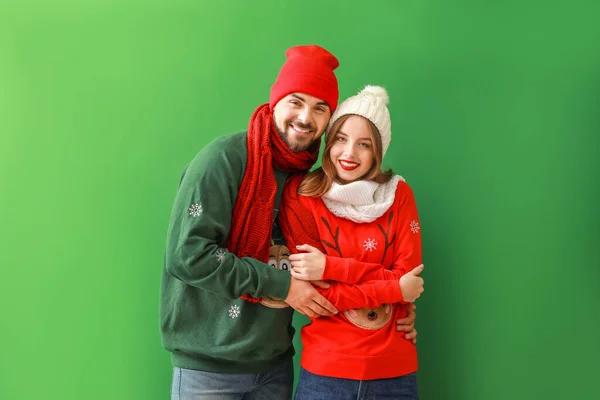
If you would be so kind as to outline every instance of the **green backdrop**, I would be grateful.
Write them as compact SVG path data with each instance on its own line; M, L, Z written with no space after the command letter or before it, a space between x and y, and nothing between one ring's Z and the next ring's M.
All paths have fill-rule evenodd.
M386 163L406 178L416 193L423 231L426 292L418 304L421 399L592 399L597 397L600 254L600 158L600 49L600 2L575 0L560 2L536 1L401 0L345 1L122 1L4 1L0 1L0 399L167 399L172 373L167 352L161 349L157 319L159 279L168 218L181 170L202 146L217 136L243 130L255 106L267 101L270 87L284 59L284 50L292 45L318 43L336 54L342 63L337 72L342 99L353 94L364 84L381 84L389 90L394 130Z

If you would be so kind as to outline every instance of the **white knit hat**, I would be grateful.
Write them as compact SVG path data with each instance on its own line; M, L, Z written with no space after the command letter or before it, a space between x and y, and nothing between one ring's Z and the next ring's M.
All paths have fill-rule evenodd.
M382 157L384 156L391 142L391 121L389 112L387 106L389 102L389 97L384 87L368 85L356 95L348 98L339 105L331 117L329 124L329 130L334 122L344 115L358 115L366 118L372 122L377 128L381 137L382 147Z

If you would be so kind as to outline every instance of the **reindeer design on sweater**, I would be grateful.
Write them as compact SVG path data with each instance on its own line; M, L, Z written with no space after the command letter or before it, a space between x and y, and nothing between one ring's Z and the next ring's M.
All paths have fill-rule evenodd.
M391 304L384 304L375 308L360 308L342 312L346 318L353 324L361 328L371 330L376 330L381 328L388 324L392 317L392 312L393 308ZM335 227L335 231L325 217L321 217L321 220L331 235L332 242L321 238L321 242L326 246L337 252L340 258L344 258L339 242L339 226ZM377 225L382 234L384 239L384 250L380 264L383 264L388 250L394 242L396 238L395 232L390 239L389 235L394 213L392 210L387 219L387 230L380 224Z
M269 254L269 259L268 263L271 267L287 271L291 271L291 264L289 259L290 251L285 245L279 245L272 243ZM260 303L270 308L285 308L290 306L282 300L274 298L267 296L262 297Z

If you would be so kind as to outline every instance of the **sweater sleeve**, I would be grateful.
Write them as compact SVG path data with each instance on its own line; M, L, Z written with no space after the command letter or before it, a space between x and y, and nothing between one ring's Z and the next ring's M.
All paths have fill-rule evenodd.
M256 298L267 296L285 299L289 290L290 276L288 272L273 268L264 263L249 257L240 258L221 247L228 235L234 206L245 169L244 144L221 139L213 142L206 146L185 169L181 179L170 219L165 256L165 268L168 273L189 285L204 289L219 296L232 299L248 294Z
M318 291L340 311L344 311L359 308L374 308L383 304L404 303L400 287L398 280L389 280L385 281L371 281L354 285L331 281L328 289L317 288Z
M323 279L353 284L373 280L399 280L401 276L408 272L422 263L421 237L419 220L414 195L410 187L404 182L400 182L397 189L393 213L389 215L390 225L395 228L393 239L398 241L395 245L395 260L390 270L381 264L361 262L351 258L342 258L331 256L326 256L326 264Z

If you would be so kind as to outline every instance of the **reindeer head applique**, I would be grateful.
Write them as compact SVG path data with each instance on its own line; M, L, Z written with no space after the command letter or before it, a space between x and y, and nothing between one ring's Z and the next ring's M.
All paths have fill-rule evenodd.
M290 252L288 248L284 245L275 245L275 244L270 247L269 258L268 264L273 267L289 272L291 269L291 263L289 259ZM285 308L290 306L282 300L266 296L261 299L260 303L268 307L273 308Z
M376 330L386 326L392 318L392 310L393 308L391 304L384 304L375 308L362 308L345 311L343 313L348 320L353 324L361 328L369 330Z
M353 324L361 328L371 330L376 330L381 328L388 324L392 318L392 314L393 306L389 304L384 304L375 308L362 308L345 311L343 313L346 318ZM341 248L339 241L340 227L333 228L324 216L321 220L328 230L331 237L332 241L322 239L323 245L338 253L339 257L343 257ZM382 265L388 251L396 237L395 233L391 238L388 238L394 213L392 210L387 220L388 226L387 232L380 223L377 228L382 232L384 239L384 251L381 260Z

